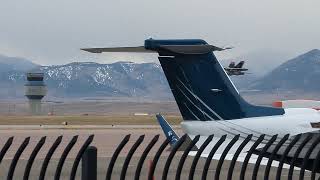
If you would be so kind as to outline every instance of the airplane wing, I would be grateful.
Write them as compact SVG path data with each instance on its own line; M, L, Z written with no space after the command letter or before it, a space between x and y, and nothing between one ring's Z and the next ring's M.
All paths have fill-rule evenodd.
M227 145L230 143L231 139L227 137L223 143L221 144L212 157L212 159L216 160L220 160L221 157ZM254 143L253 141L249 141L240 152L236 160L238 162L244 162L245 159L247 155L247 153L253 144ZM219 141L220 137L213 137L212 141L205 149L201 155L201 157L206 158L208 158L211 150L212 150L215 144ZM225 160L233 160L235 153L238 149L242 141L240 140L233 145L225 157ZM253 164L255 164L258 157L258 155L254 154L253 153L249 159L248 163ZM268 158L263 158L260 164L263 165L267 165L268 161ZM187 155L191 156L195 156L197 153L197 151L192 151ZM279 164L279 163L275 161L271 165L275 167ZM203 142L204 141L200 141L197 145L197 147L200 147ZM262 144L258 146L259 148L265 146ZM290 167L288 166L284 166L284 168ZM193 137L192 135L191 140Z
M305 165L307 170L312 170L314 162L317 156L318 152L320 152L320 129L319 131L315 131L310 133L304 133L300 135L299 139L291 149L289 152L285 152L287 147L288 147L289 143L283 144L274 156L274 160L277 161L281 160L281 159L284 154L285 158L284 159L284 163L289 164L290 164L292 159L297 155L297 160L295 166L301 167L303 163L303 161L307 153L310 153ZM267 151L264 155L264 157L270 157L270 156L275 149L276 147L276 143L275 143L269 147ZM254 152L254 154L258 154L261 152L262 148L257 148ZM287 141L291 142L297 135L292 137ZM315 171L319 172L320 170L319 168ZM311 148L311 152L307 152L310 150ZM298 152L298 154L295 153Z
M248 71L248 69L244 68L233 68L225 67L224 69L228 71Z

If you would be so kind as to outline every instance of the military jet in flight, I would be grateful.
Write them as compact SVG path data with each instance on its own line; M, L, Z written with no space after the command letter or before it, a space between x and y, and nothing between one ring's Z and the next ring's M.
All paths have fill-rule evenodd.
M224 67L225 70L229 76L236 75L243 75L246 73L243 71L248 71L248 69L247 68L243 68L243 66L245 62L246 61L241 61L236 65L235 66L235 62L231 62L228 67Z

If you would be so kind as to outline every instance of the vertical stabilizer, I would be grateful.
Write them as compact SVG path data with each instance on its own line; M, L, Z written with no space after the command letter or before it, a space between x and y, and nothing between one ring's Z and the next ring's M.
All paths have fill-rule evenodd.
M255 106L248 103L242 98L234 85L213 53L214 50L219 50L219 48L211 48L216 46L208 45L205 41L196 39L186 40L156 40L150 39L145 41L145 49L152 50L159 52L159 60L164 72L166 76L172 92L174 96L184 120L200 120L204 121L213 120L227 120L254 117L280 115L284 114L284 110L279 108ZM210 51L207 49L211 47Z
M175 144L179 139L179 137L176 133L172 128L170 125L161 114L157 114L156 117L166 137L166 138L170 140L170 144L171 146Z
M157 114L156 117L166 137L166 138L170 140L170 144L171 146L169 150L173 147L180 138L170 125L166 120L161 114ZM183 143L178 150L179 151L184 151L188 146L191 142L192 141L188 135ZM190 150L192 151L196 151L199 149L195 146Z
M284 109L278 108L255 106L248 103L242 98L223 68L213 53L213 51L221 51L231 48L220 48L206 43L206 41L199 39L164 40L146 39L144 46L132 47L97 48L85 48L84 50L92 53L113 52L125 52L148 53L158 53L160 62L166 76L171 89L184 120L199 120L203 121L214 120L226 120L265 116L284 115ZM240 67L244 64L240 62Z

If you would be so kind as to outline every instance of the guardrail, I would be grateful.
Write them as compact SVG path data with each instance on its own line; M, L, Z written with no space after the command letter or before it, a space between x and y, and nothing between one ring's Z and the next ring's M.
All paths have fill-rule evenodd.
M251 179L257 179L258 175L261 170L260 166L262 159L267 156L268 160L264 169L263 178L266 180L271 179L270 172L273 160L280 162L276 168L275 179L279 180L284 178L282 171L284 167L284 163L289 164L287 179L292 179L295 165L299 167L299 179L304 179L306 170L310 170L310 179L314 180L320 171L320 135L316 134L298 135L290 139L288 134L280 138L276 135L271 136L263 134L258 137L251 135L244 137L237 135L233 137L230 141L226 141L227 135L222 136L212 147L206 159L202 168L201 180L207 179L210 165L215 154L223 143L227 143L216 165L214 173L214 179L219 180L223 164L228 153L233 146L238 142L237 148L229 164L226 180L237 179L243 180L249 177L247 168L250 160L253 154L257 155L256 162L253 167ZM75 180L78 167L82 158L81 176L82 180L97 180L97 148L90 145L95 135L90 135L82 145L73 161L73 163L69 178L71 180ZM187 143L178 163L174 179L180 180L182 175L188 155L200 138L200 135L196 136L189 142L185 133L178 141L172 149L166 159L161 177L162 180L168 179L168 172L176 154L183 144ZM143 166L151 150L159 140L159 135L155 135L147 145L140 156L135 168L134 179L139 180ZM200 157L203 152L213 140L214 135L209 135L199 148L192 160L189 171L185 177L190 180L195 179L195 173ZM119 180L125 180L131 159L138 148L143 142L146 136L141 135L130 148L126 156L122 165ZM106 172L105 179L110 180L113 174L113 169L120 154L130 139L130 134L125 136L115 150L109 162ZM6 180L12 180L16 167L21 155L28 145L31 137L27 137L20 145L11 161L7 175L1 174L1 178L6 176ZM161 144L152 157L148 173L148 180L155 180L155 171L161 156L169 144L169 140L165 139ZM21 179L28 180L32 166L37 155L45 143L47 137L42 137L37 143L28 159ZM59 159L54 175L54 179L59 180L66 158L71 150L77 142L78 136L74 136L69 142L63 151ZM42 163L38 180L44 180L50 159L62 141L63 136L59 136L50 147ZM250 141L253 142L248 151L241 165L239 176L234 177L235 165L242 150ZM0 152L0 164L5 155L9 150L15 138L9 137ZM261 148L256 148L260 145L265 145Z

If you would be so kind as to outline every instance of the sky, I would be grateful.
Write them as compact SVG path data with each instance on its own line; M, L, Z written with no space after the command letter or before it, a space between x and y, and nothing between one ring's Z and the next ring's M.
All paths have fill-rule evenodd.
M101 63L107 63L119 60L125 60L139 62L157 61L156 55L128 54L106 54L98 55L81 52L80 48L90 47L135 46L142 45L144 40L151 37L155 39L178 38L201 38L216 46L232 46L236 48L225 52L218 53L217 57L225 59L237 57L244 57L250 53L265 52L279 52L280 56L277 60L270 60L270 63L277 63L279 59L283 59L301 54L312 49L320 48L320 0L231 0L220 1L212 0L119 0L115 1L103 0L35 0L31 1L25 0L1 0L0 13L0 55L25 57L36 63L44 65L63 64L75 61L93 61Z

